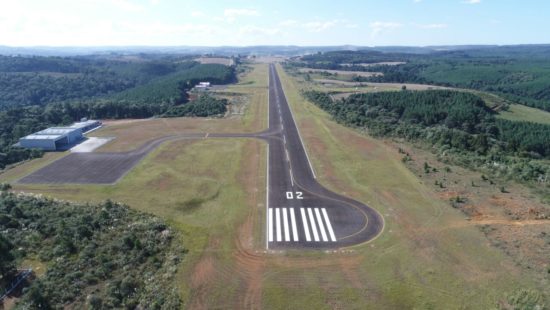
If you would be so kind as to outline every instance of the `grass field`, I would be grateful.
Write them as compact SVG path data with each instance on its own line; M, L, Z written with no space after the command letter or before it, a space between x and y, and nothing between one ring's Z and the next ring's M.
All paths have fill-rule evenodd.
M250 280L244 271L252 266L242 265L263 242L263 226L258 223L264 218L265 184L265 146L263 142L247 139L203 139L194 141L184 141L165 143L150 154L116 185L109 186L97 185L40 185L26 186L14 183L14 190L38 193L62 199L77 201L99 201L110 199L128 204L133 208L160 216L183 233L183 244L189 251L179 272L177 284L186 303L186 308L218 308L228 304L241 305ZM176 132L198 131L206 129L225 131L259 131L267 125L267 64L255 65L253 70L243 77L244 85L234 85L229 88L247 95L250 101L244 116L227 119L192 119L184 118L110 122L106 128L94 133L99 136L117 136L116 140L102 151L121 151L130 149L152 138ZM13 169L0 177L1 181L12 182L34 170L64 155L63 153L48 153L44 158L29 162Z
M311 87L316 90L328 92L338 92L338 94L334 94L333 98L337 99L348 96L354 93L378 92L383 91L400 91L403 85L408 90L448 89L452 88L432 85L403 83L371 83L367 82L363 83L353 82L349 82L323 78L325 79L315 79L315 84ZM460 90L474 93L479 96L491 107L497 109L499 113L497 117L514 121L525 121L546 124L550 124L550 112L513 103L497 95L480 91L464 89ZM509 109L505 111L498 108L504 104L509 105Z
M371 77L372 76L382 75L382 73L376 72L354 71L335 70L321 69L305 68L301 68L300 67L299 72L304 73L322 73L326 72L334 75L351 76Z
M231 58L213 57L201 57L194 60L197 61L201 63L202 64L220 64L224 65L229 66L233 65L233 61Z
M336 287L334 304L344 308L353 308L357 301L394 308L475 308L484 309L492 307L507 294L522 287L536 287L528 274L518 267L507 257L497 249L490 246L477 227L453 225L465 221L464 215L451 207L426 186L401 163L398 153L381 142L358 134L329 120L329 116L313 105L304 101L299 93L298 85L283 73L282 78L283 86L294 111L304 139L320 180L336 191L350 195L375 207L385 216L386 226L384 234L369 245L355 248L355 252L346 257L354 262L347 271L343 266L328 268L328 272L302 271L303 280L295 283L313 283L310 294L315 295L315 290L325 286ZM298 295L289 300L301 299Z
M178 273L178 284L187 309L227 308L306 309L401 309L406 308L431 309L486 309L494 306L508 294L521 287L534 288L530 275L496 249L492 248L479 230L473 226L454 225L465 221L464 216L441 200L402 164L398 153L383 143L336 124L329 119L328 115L303 99L299 93L299 85L279 68L282 82L320 181L336 191L366 202L381 212L386 220L385 231L379 238L368 244L335 252L307 252L265 253L263 249L265 194L266 148L263 142L244 139L210 139L166 143L150 154L118 184L111 186L78 186L14 185L15 190L41 193L63 199L81 201L97 201L109 198L129 204L133 208L156 214L166 219L183 233L183 243L189 251ZM232 91L250 94L250 106L241 118L203 120L193 125L192 130L211 129L244 129L253 131L266 125L267 89L267 66L262 64L247 74L248 81L231 87ZM98 135L119 135L132 140L144 140L169 128L184 131L188 119L173 119L164 127L160 123L147 127L144 122L127 122L97 131ZM11 177L36 168L52 157L21 165ZM110 150L131 148L130 144L118 142Z
M550 124L550 112L517 104L511 104L508 111L500 111L499 117L510 120L515 121L526 121L544 124Z

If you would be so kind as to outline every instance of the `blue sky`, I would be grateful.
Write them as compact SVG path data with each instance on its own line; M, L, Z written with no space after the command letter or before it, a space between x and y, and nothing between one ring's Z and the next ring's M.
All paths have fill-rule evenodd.
M52 46L147 45L201 45L208 46L231 45L239 46L252 45L338 45L347 44L371 46L392 45L513 44L550 43L550 1L520 0L369 0L346 1L323 0L313 1L283 0L263 1L221 1L127 0L0 0L0 45L23 46L47 45Z

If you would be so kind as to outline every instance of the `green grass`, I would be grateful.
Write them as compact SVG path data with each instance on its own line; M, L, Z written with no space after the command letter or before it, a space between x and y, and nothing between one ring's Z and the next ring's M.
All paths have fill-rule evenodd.
M481 232L474 226L464 225L460 227L450 225L465 222L465 216L440 199L401 163L399 155L379 141L366 137L332 122L327 114L301 97L297 85L280 70L283 86L301 129L302 135L320 181L335 191L349 195L372 206L382 213L386 221L384 232L379 238L368 244L353 248L359 253L358 268L352 271L362 287L354 289L365 304L372 304L374 308L475 308L484 309L492 307L507 294L523 287L537 287L531 281L528 273L518 267L499 250L490 246ZM322 275L313 287L323 285L326 281L335 287L350 287L350 280L341 280L328 273ZM290 293L288 300L300 299L303 292L297 290L294 294ZM358 306L352 301L339 300L347 309ZM304 288L308 293L314 289ZM311 273L318 273L314 268Z
M516 104L511 104L508 111L502 111L499 113L499 117L505 119L513 121L525 121L538 123L545 124L550 124L550 112L548 112L538 109Z
M487 240L475 227L465 226L449 228L454 223L464 221L464 216L444 203L401 163L399 155L381 142L361 135L330 120L328 115L303 99L296 84L279 68L282 81L319 180L329 187L373 206L383 214L386 221L384 233L373 242L350 249L346 253L304 252L293 251L263 255L265 206L265 145L261 142L243 139L209 139L192 142L173 142L164 144L149 155L118 184L111 186L15 186L16 190L39 192L59 198L82 201L99 201L107 198L128 203L131 207L163 217L182 232L184 245L189 251L178 275L178 284L187 308L250 308L249 298L256 296L259 300L255 307L274 309L303 308L319 309L332 308L353 309L378 308L488 308L519 287L533 287L528 274L521 270L499 251L487 245ZM256 97L247 111L251 126L259 119L265 124L267 66L263 65L253 78L256 83L232 86L232 92L240 88L244 94L257 90ZM252 213L253 236L245 235L244 244L252 237L252 250L241 249L237 240L244 222ZM204 268L203 283L196 271L201 263L212 268ZM250 293L253 286L258 286L259 293Z
M238 179L238 175L246 163L242 160L246 143L260 143L242 139L220 140L211 139L194 142L173 142L165 144L153 152L121 181L114 186L92 185L85 186L75 185L16 185L14 189L50 195L65 200L98 202L108 198L125 203L136 209L154 214L168 220L170 224L182 231L184 246L190 251L178 280L184 298L189 297L188 276L193 263L200 259L203 250L211 238L218 238L223 246L221 251L217 253L221 259L230 259L238 224L246 217L248 206L245 200L245 193ZM220 298L230 297L230 285L224 283L226 292Z
M98 202L108 198L128 204L132 208L157 215L165 219L182 233L184 246L189 252L179 271L176 284L187 307L192 307L203 291L207 291L210 297L205 303L215 308L239 296L244 280L232 272L239 270L234 255L237 250L235 240L244 221L252 211L256 212L255 224L251 233L253 246L263 248L265 232L263 223L259 223L265 216L264 207L265 195L265 166L266 148L264 142L248 139L203 139L192 141L179 141L165 143L152 152L118 183L114 185L14 185L15 190L38 193L66 200ZM267 123L266 111L267 103L267 64L257 65L245 78L255 82L244 86L229 86L230 91L239 91L250 97L250 104L243 117L242 128L247 131L261 130ZM216 279L208 282L209 287L194 283L195 267L205 259L212 262ZM10 181L28 173L52 160L48 158L27 163L8 175ZM250 180L254 181L252 188L244 186ZM144 126L139 123L135 123L136 129ZM250 161L256 156L257 161ZM207 123L215 121L203 120Z
M486 102L489 107L499 110L497 117L513 121L524 121L545 124L550 124L550 112L514 103L501 97L502 96L481 91L465 89L457 89L459 90L473 93L481 97ZM375 90L374 86L352 87L341 86L339 87L330 87L314 84L311 88L318 91L347 93L364 92L396 91L400 91L403 84L397 83L387 83L379 85ZM504 105L509 105L509 110L505 111L498 109Z
M246 74L239 82L239 84L229 86L228 91L247 94L249 102L247 112L242 118L243 130L248 132L259 131L267 127L267 104L268 70L268 66L265 64L254 64L251 71Z

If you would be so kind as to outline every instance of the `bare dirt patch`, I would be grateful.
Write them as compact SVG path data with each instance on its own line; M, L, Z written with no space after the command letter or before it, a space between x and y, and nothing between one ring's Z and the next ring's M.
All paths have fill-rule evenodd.
M258 141L250 141L246 143L242 162L240 163L243 168L238 176L238 180L246 191L246 203L249 207L245 218L236 231L231 246L230 261L222 254L224 245L219 236L212 236L206 250L201 258L193 269L192 276L190 309L206 309L214 307L221 307L223 301L223 307L243 309L256 309L261 308L262 296L262 284L266 258L262 253L257 251L257 245L254 239L258 227L262 225L260 219L258 205L265 198L258 192L258 185L263 183L258 173L261 163L259 155L262 143ZM234 300L209 300L209 296L214 296L221 286L233 286L238 283Z
M195 61L197 61L201 63L202 64L220 64L228 66L230 66L234 64L233 59L229 58L217 57L199 57L201 58L196 58Z
M308 68L301 68L300 67L299 72L304 73L317 73L326 72L332 74L342 75L345 76L357 76L366 77L379 76L384 74L380 72L375 72L355 71L333 70L318 69Z
M406 164L427 185L431 185L439 198L448 201L451 206L461 209L467 216L467 220L448 224L446 228L450 229L472 225L478 226L486 236L491 244L513 258L516 263L527 269L534 269L538 271L538 275L543 277L548 273L550 252L550 208L533 196L528 188L522 185L511 182L482 178L481 174L460 167L441 164L434 155L428 152L412 146L395 143L395 147L403 149L414 159ZM424 161L431 167L429 173L424 172ZM502 186L506 188L506 193L501 191ZM461 202L456 202L457 196Z
M369 67L383 65L392 66L406 64L406 62L403 62L395 61L393 62L385 62L367 63L348 64L342 64L342 66L358 66Z

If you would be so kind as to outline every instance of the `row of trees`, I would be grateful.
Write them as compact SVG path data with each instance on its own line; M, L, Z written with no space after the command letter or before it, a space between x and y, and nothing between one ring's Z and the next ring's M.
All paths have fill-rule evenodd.
M137 100L141 102L170 98L181 101L179 90L184 89L184 85L178 88L178 83L198 80L204 77L212 77L212 82L221 83L232 80L234 75L231 68L221 65L202 65L195 61L168 58L139 61L124 61L90 57L71 58L51 57L12 57L0 56L0 109L30 105L44 105L49 103L88 99L92 98ZM129 91L118 96L117 94L125 90ZM165 96L160 92L169 92Z
M72 308L102 309L107 308L139 308L156 309L165 308L176 309L182 306L174 282L174 273L185 252L174 232L160 219L132 210L125 206L108 201L95 205L77 205L38 197L18 195L3 190L0 197L0 292L11 282L16 274L15 267L28 258L39 260L48 266L46 273L23 290L24 294L18 302L19 307L33 309L58 309L70 304Z
M424 136L429 136L429 140L437 144L446 144L457 148L475 151L481 154L485 154L492 148L501 152L538 158L543 157L550 158L550 126L526 122L517 122L500 119L495 119L493 111L486 106L482 99L475 95L470 93L446 90L383 92L351 95L347 98L334 102L328 94L314 91L306 92L305 96L317 105L331 113L336 120L348 125L363 127L367 127L375 132L385 135L393 134L412 138Z
M368 51L342 51L322 53L302 57L291 63L295 66L322 69L331 69L357 71L381 72L384 74L370 77L354 77L357 82L423 83L462 88L468 88L496 93L516 102L526 105L550 111L550 59L545 52L548 48L526 47L521 47L512 53L503 49L490 49L438 52L423 54L384 53ZM365 67L357 64L362 63L374 63L383 61L403 61L407 63L393 66L383 65Z

